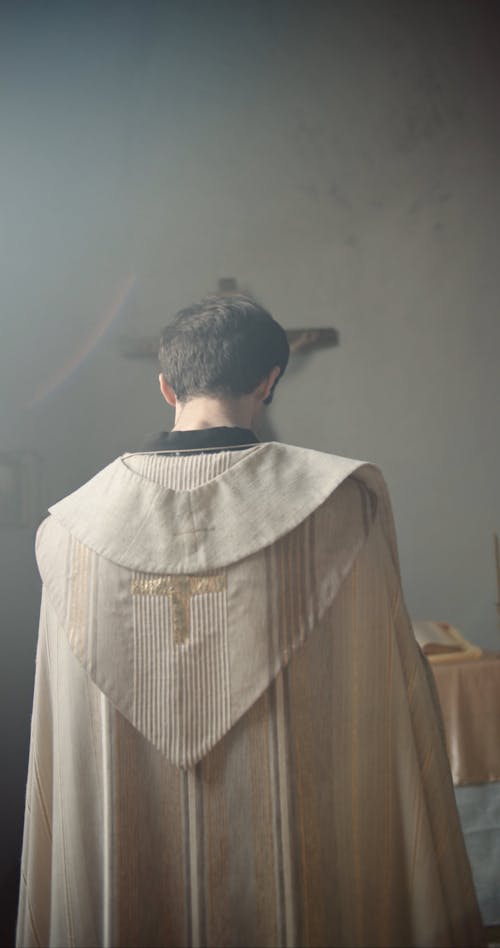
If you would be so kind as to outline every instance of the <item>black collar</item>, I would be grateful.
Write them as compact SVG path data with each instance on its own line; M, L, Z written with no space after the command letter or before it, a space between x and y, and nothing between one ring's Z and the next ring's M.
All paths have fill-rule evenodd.
M240 450L247 446L260 443L253 430L237 427L230 427L224 426L192 430L182 430L167 432L161 432L147 439L145 450L159 452L176 452L199 453L203 451Z

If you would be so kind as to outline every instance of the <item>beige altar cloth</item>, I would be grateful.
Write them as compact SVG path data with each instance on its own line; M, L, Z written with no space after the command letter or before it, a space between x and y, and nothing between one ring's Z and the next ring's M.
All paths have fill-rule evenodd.
M454 785L481 784L500 780L500 654L483 652L481 657L464 661L459 659L442 664L431 664L437 686L445 729L448 752Z
M43 584L27 794L17 946L189 946L474 946L482 944L481 924L457 814L430 671L414 639L401 592L394 532L386 489L377 469L359 462L272 443L242 451L190 456L130 455L118 459L54 508L38 532L37 556Z

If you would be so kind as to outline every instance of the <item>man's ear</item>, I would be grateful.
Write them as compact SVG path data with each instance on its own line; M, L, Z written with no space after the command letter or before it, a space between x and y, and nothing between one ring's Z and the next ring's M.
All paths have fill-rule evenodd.
M279 366L275 366L272 370L267 378L263 381L259 387L259 394L264 402L270 394L277 379L281 373L281 370ZM262 388L262 394L260 393Z
M175 407L177 402L176 396L173 390L164 377L163 373L160 373L159 378L159 382L161 391L163 396L170 406Z

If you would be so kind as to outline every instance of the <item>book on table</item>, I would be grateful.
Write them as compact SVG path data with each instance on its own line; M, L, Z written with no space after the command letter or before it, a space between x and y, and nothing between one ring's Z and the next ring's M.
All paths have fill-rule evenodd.
M474 659L482 656L482 649L468 641L458 630L449 623L442 621L424 620L412 621L413 629L417 642L430 661L436 662L456 660Z

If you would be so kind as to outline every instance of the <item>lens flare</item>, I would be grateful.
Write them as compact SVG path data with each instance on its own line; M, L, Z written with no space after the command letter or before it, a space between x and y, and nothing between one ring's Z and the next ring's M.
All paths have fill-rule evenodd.
M30 408L38 405L63 385L72 376L85 360L95 349L102 338L123 310L130 296L136 281L135 275L130 274L120 288L116 298L79 349L56 373L49 381L39 388L30 404Z

